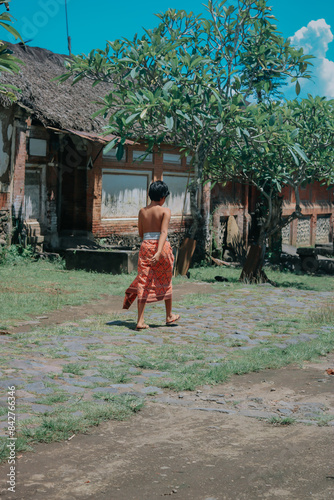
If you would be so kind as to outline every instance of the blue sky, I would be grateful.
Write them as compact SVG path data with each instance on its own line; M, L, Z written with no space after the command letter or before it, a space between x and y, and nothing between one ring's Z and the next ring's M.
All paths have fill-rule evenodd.
M110 0L67 0L70 32L73 53L87 53L94 48L104 48L105 41L123 37L132 38L136 32L141 33L142 27L151 28L158 24L158 20L153 14L172 8L183 9L197 13L204 12L203 2L196 0L160 0L159 2L151 0L127 0L123 2ZM303 47L308 52L318 57L313 61L314 67L313 82L302 82L302 97L308 93L323 95L334 98L334 0L269 0L268 5L272 6L279 30L286 37L292 37L294 44ZM29 45L42 47L60 53L67 53L65 10L65 0L11 0L11 13L16 19L15 25L25 39L32 39ZM295 97L291 89L287 88L286 95L291 98Z

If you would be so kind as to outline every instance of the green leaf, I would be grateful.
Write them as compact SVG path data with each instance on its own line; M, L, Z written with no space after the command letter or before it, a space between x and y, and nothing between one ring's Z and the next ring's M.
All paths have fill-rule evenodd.
M134 120L138 115L139 117L140 113L138 112L133 114L132 114L126 119L125 123L127 124Z
M273 126L275 123L276 118L275 115L271 115L269 119L269 126Z
M309 160L304 151L298 143L296 143L293 147L294 149L298 154L305 162L309 162Z
M217 124L216 128L217 132L221 132L223 129L223 122L222 124L221 122Z
M168 130L172 130L174 125L174 121L173 117L168 117L166 116L165 118L165 122L168 129Z
M290 138L292 139L294 139L298 136L299 132L299 128L294 129L290 134Z
M163 86L162 90L164 94L168 95L168 92L173 85L174 82L173 81L169 81Z
M23 42L23 40L21 36L17 30L11 26L6 24L7 23L0 22L0 26L1 26L5 29L11 34L15 37L16 40L19 39Z
M196 116L194 116L194 120L199 124L202 129L203 127L203 122Z
M122 143L119 143L116 154L116 157L118 161L121 161L124 153L124 147Z
M176 113L178 115L184 118L188 121L192 121L191 120L190 116L186 113L182 112L181 110L177 110Z
M297 80L295 88L296 94L297 95L301 94L300 93L300 89L301 90L299 82Z
M108 153L110 150L114 148L117 143L118 143L119 139L117 136L116 138L115 138L110 142L109 143L103 150L104 153Z
M299 166L300 163L299 160L295 154L294 153L293 151L289 146L288 149L290 152L297 166Z

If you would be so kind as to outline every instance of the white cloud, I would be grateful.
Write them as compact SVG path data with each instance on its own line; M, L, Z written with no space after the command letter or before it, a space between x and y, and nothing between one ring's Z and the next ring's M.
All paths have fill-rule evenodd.
M322 95L333 98L334 96L334 62L327 59L326 54L328 50L328 45L333 41L334 36L331 30L331 26L326 23L325 19L311 20L307 26L300 29L290 38L291 44L299 48L303 48L305 54L312 55L317 58L311 61L313 64L312 72L313 74L312 81L300 82L302 87L303 93L308 93Z
M320 69L323 82L325 90L325 94L326 96L334 98L334 61L331 61L325 58L323 58Z

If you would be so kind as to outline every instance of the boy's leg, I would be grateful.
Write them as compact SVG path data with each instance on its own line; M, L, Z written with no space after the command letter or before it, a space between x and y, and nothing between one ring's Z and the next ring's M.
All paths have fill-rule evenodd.
M166 317L166 323L172 323L181 318L179 317L181 316L172 314L172 299L167 299L166 301L165 299Z
M172 314L172 299L168 299L166 300L165 300L166 318L166 322L168 321Z
M144 328L148 326L144 323L144 318L145 302L141 302L137 301L138 314L137 327L138 328Z

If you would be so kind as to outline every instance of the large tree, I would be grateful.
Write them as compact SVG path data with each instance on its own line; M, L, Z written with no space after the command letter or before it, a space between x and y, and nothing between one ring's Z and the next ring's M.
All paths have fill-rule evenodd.
M108 147L118 147L118 156L122 156L125 139L146 140L148 150L167 142L181 147L186 155L191 153L194 178L190 188L193 223L190 236L194 237L201 223L201 190L204 166L219 146L235 140L235 130L247 128L249 115L245 101L252 98L264 102L279 95L282 84L290 78L297 79L297 92L299 88L298 77L309 77L308 65L310 57L291 46L289 41L281 37L274 22L274 17L265 0L238 0L232 5L225 0L216 4L209 1L205 16L170 9L164 14L158 15L160 23L154 30L146 30L141 38L125 39L108 42L105 50L93 50L88 56L81 55L69 60L68 72L62 76L61 82L74 75L74 83L84 77L92 79L96 85L101 81L110 83L110 93L98 101L100 112L110 119L107 132L112 132L118 136Z
M262 268L264 257L263 249L268 238L280 232L282 228L294 219L302 216L302 209L300 201L300 188L317 180L329 186L334 183L334 100L328 100L323 97L313 97L309 95L307 99L257 104L248 106L246 111L248 115L248 126L252 121L252 127L235 129L236 137L227 147L222 144L217 149L207 170L211 179L216 181L237 178L242 182L256 186L260 194L261 208L258 212L258 229L255 242L256 248L251 255L253 260L245 266L242 277L249 280L257 280L263 277ZM282 199L281 192L284 186L290 186L295 194L295 209L290 217L282 219Z
M18 73L20 70L19 65L21 61L13 56L7 44L0 39L0 75L2 71L13 73ZM0 13L0 27L2 28L15 37L16 41L18 39L23 40L17 30L13 26L13 17L8 12L10 9L10 5L9 7L10 0L0 0L0 9L5 7L6 11ZM0 94L4 95L12 101L16 101L16 97L13 90L18 90L17 88L9 84L0 83Z

